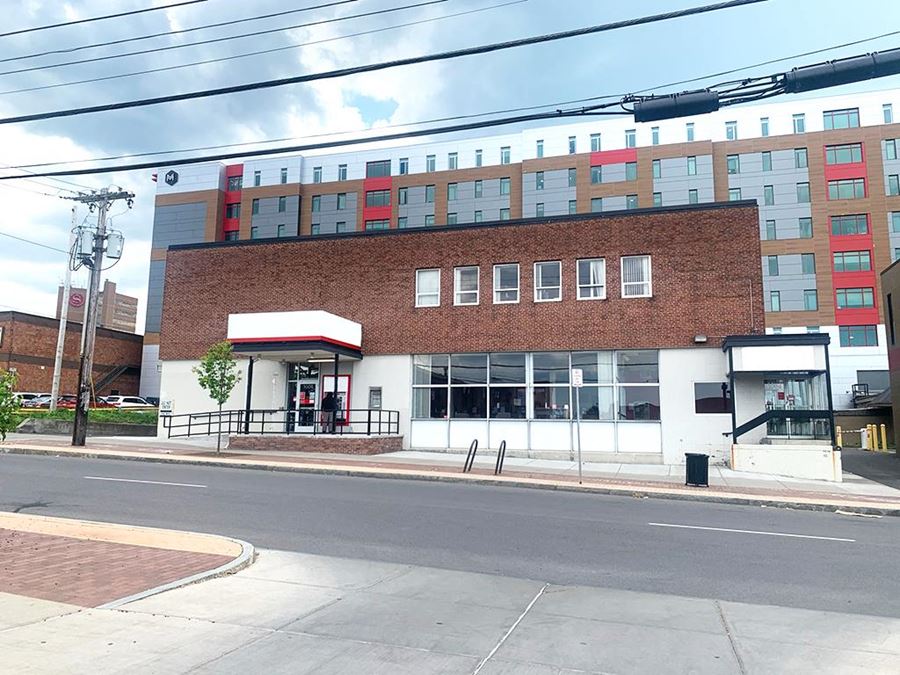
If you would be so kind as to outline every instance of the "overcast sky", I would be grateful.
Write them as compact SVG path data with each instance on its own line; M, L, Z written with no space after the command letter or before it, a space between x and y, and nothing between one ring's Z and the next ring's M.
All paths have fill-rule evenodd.
M492 54L310 84L74 118L0 126L0 161L4 166L309 135L631 91L900 30L900 4L895 0L770 0L759 5ZM511 0L450 0L432 6L224 42L51 69L50 64L173 45L414 4L424 0L359 0L336 7L109 47L0 63L0 73L42 65L40 70L0 76L0 117L290 76L579 27L703 4L708 0L530 0L466 16L214 64L100 82L17 93L8 92L293 45L500 4ZM203 3L123 18L0 38L0 59L323 4L327 0L208 0ZM106 274L123 292L140 297L139 327L142 331L155 186L151 170L70 180L84 187L121 186L137 193L134 209L114 208L112 226L126 234L125 258ZM0 236L0 311L12 309L52 316L65 262L61 254ZM51 195L71 185L45 179L0 183L5 206L0 217L0 231L61 248L66 248L72 203ZM0 0L9 11L0 32L169 3L177 0ZM900 35L747 73L762 75L821 60L898 46ZM896 76L827 93L898 87ZM79 223L89 215L82 207L77 214ZM81 271L75 279L83 284L87 276Z

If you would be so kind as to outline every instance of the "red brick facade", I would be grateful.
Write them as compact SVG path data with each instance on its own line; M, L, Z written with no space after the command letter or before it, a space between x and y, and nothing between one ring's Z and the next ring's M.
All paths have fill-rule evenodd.
M551 218L488 225L341 235L317 238L176 247L168 251L159 357L164 360L199 358L212 343L225 337L228 313L322 309L363 324L363 354L379 354L691 347L697 334L707 335L713 343L721 336L764 331L758 215L755 204L742 202ZM620 256L650 254L652 261L653 298L620 298ZM607 300L576 300L576 260L597 257L606 258ZM533 302L533 262L562 260L562 302ZM520 303L492 304L493 264L520 263ZM453 306L454 266L480 265L480 303L476 306ZM441 268L441 306L430 308L415 308L415 270L422 268Z
M59 325L58 320L19 312L0 312L0 326L3 334L0 343L0 368L7 370L15 368L19 378L16 390L31 392L50 392ZM138 394L142 351L142 336L134 334L99 328L97 334L93 373L95 383L100 381L108 373L121 367L128 367L125 371L105 386L96 390L96 394L103 395L115 390L124 395ZM80 353L81 323L68 322L67 326L60 394L76 394Z

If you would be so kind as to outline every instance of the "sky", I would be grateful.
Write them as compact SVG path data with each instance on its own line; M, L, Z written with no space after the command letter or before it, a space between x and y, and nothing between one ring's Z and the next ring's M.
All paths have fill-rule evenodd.
M894 0L770 0L756 5L489 54L286 87L127 110L0 126L0 174L9 166L291 137L299 144L306 135L364 129L433 118L626 92L831 46L900 29L900 4ZM377 62L587 26L706 4L712 0L524 0L461 17L437 17L512 2L508 0L452 0L392 13L272 32L265 35L191 46L186 43L337 18L418 3L425 0L353 0L338 6L249 22L248 17L324 4L327 0L208 0L200 3L132 16L0 38L0 117L177 93ZM140 298L138 332L142 332L155 190L151 170L64 179L36 179L0 183L5 206L0 215L0 232L65 250L72 220L71 190L118 186L136 193L133 210L118 202L110 226L126 234L124 257L103 276L118 284L119 291ZM64 254L0 235L0 312L11 309L52 316L65 268ZM13 9L0 32L173 3L177 0L0 0ZM816 56L747 71L747 75L764 75L811 63L900 46L900 34ZM291 47L274 53L158 73L31 91L11 92L275 48ZM242 20L234 25L124 44L21 59L15 57L232 20ZM818 95L900 87L900 76L814 93ZM52 64L178 45L166 51L53 68ZM422 24L304 46L315 41L431 18ZM96 218L81 206L74 215L79 224ZM87 283L83 269L73 275L75 285Z

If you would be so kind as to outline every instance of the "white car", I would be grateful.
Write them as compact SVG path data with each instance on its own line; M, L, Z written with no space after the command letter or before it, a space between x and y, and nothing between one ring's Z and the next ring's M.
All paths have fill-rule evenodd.
M139 407L153 407L151 404L141 397L133 396L109 396L105 397L106 404L107 403L118 408Z

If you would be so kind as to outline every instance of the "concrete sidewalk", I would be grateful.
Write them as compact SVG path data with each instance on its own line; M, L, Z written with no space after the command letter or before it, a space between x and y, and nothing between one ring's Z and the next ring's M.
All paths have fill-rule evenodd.
M234 451L214 452L215 439L200 439L196 441L132 438L91 438L85 448L72 448L67 438L12 434L0 447L0 451L148 460L262 469L418 479L469 481L557 489L580 489L603 493L817 509L847 510L865 513L900 515L900 489L845 472L843 483L788 478L733 471L725 467L710 466L710 488L684 486L684 467L662 465L585 463L583 468L584 483L579 486L577 462L507 457L502 476L493 476L495 451L481 451L471 474L461 473L465 456L447 453L408 451L372 456L317 453Z
M577 673L715 673L748 675L806 672L841 675L895 673L900 662L900 619L815 611L598 588L549 585L539 581L394 564L262 550L256 564L238 573L127 604L118 610L79 610L71 606L0 594L0 617L18 617L14 624L0 622L0 646L4 667L15 673L291 673L395 675L470 674L491 675L573 675Z

